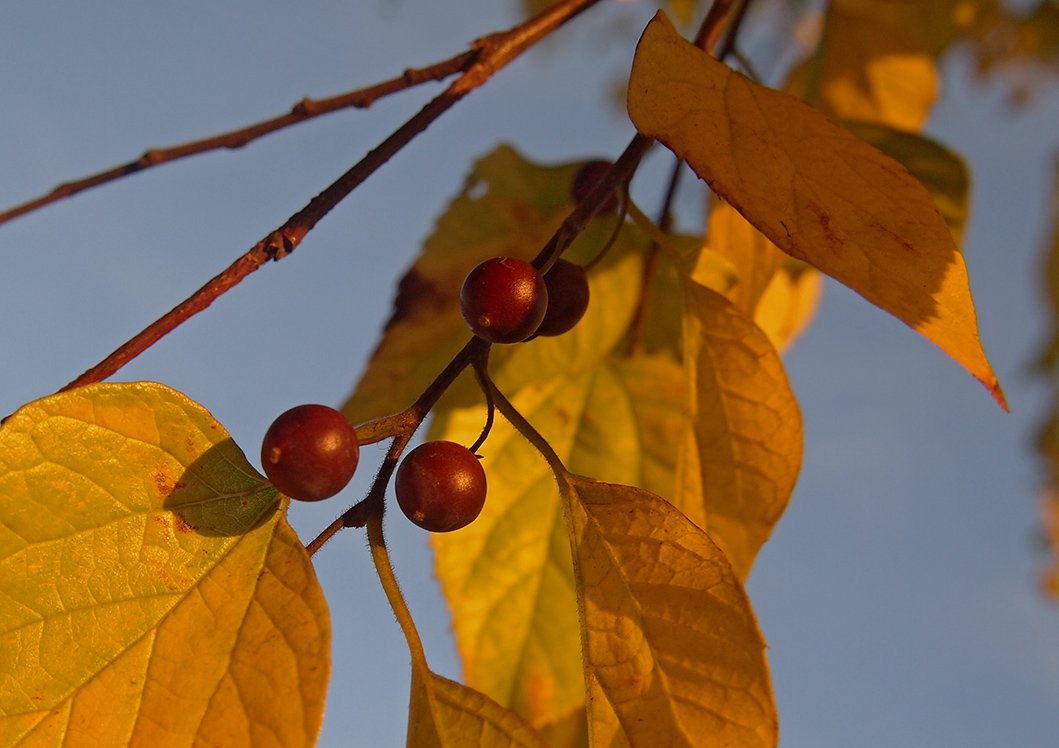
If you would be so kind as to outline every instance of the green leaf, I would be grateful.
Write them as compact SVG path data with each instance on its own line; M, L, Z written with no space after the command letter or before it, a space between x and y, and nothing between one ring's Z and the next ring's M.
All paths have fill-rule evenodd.
M282 515L278 494L248 463L223 428L199 405L160 384L96 385L42 399L19 410L0 429L0 621L0 744L159 745L198 743L233 746L273 742L292 746L313 744L320 726L329 671L330 622L324 598L304 549Z
M489 483L489 495L481 516L466 529L431 537L436 551L436 571L453 614L453 624L467 682L539 726L562 719L584 702L584 690L570 551L556 484L545 462L505 420L498 418L481 452ZM579 470L630 483L672 490L676 457L674 446L685 425L685 387L681 368L667 357L625 360L526 386L510 397L566 462ZM480 433L485 417L483 405L439 410L428 436L468 444Z

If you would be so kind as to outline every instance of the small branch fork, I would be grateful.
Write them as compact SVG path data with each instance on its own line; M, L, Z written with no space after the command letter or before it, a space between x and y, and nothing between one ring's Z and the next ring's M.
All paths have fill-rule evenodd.
M474 60L453 83L281 226L268 234L228 267L174 308L140 332L99 363L65 386L61 391L104 380L185 321L208 307L216 299L270 260L278 261L293 252L312 228L343 199L448 109L472 91L485 83L498 71L527 49L580 13L596 4L600 0L562 0L535 17L505 32L497 32L474 42Z
M495 396L496 391L484 370L490 345L477 337L473 338L460 350L410 407L396 414L371 421L357 427L358 442L363 445L393 438L387 453L366 497L349 509L320 532L305 548L311 556L344 527L361 527L384 512L384 497L390 479L405 448L436 402L461 372L469 365L475 365L484 390L487 386ZM591 218L609 198L613 191L629 180L652 141L636 134L608 173L563 222L532 262L539 269L549 267L584 229Z
M469 365L474 365L479 382L488 399L544 456L559 476L565 470L550 446L516 410L491 381L486 370L489 344L473 337L410 407L400 413L363 424L357 428L358 440L363 444L394 438L366 497L348 510L317 535L306 547L310 557L344 527L368 526L381 542L381 522L385 507L385 491L404 449L431 409L453 380ZM532 264L543 273L547 271L584 229L595 214L617 189L627 189L628 183L653 140L637 133L611 168L560 226L534 259ZM732 5L732 1L716 0L698 33L702 43L714 44ZM660 223L669 224L669 212L678 178L674 172L663 205ZM742 7L738 20L742 18L749 0ZM733 33L739 24L733 23ZM481 438L474 445L480 446Z

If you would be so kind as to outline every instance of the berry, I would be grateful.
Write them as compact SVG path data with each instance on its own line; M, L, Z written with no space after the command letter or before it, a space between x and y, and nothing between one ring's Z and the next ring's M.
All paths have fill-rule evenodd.
M486 495L486 475L478 459L471 451L459 444L448 441L432 441L418 446L405 457L396 472L395 491L398 503L406 516L416 525L431 532L447 532L466 527L481 513Z
M610 170L613 165L611 162L603 160L593 160L585 163L575 174L571 187L571 195L574 202L579 204L585 200L589 194ZM612 193L604 202L598 210L596 215L614 214L618 209L618 197L616 193Z
M347 485L355 471L359 456L359 448L355 430L341 412L323 405L307 404L294 407L280 415L269 428L262 443L261 460L266 475L277 490L291 498L308 501L316 501L331 497Z
M496 257L484 261L471 270L464 281L460 295L461 313L474 334L490 343L512 343L524 341L535 332L544 317L548 301L546 284L540 274L530 263L512 257Z
M548 304L545 316L537 330L538 336L556 336L568 332L579 322L586 312L589 302L589 288L584 267L560 258L543 277L548 291Z

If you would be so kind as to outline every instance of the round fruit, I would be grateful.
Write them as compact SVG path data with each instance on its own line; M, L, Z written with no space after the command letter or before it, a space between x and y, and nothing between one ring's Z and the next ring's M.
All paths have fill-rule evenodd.
M584 267L560 258L543 277L548 291L548 306L543 320L537 330L538 336L556 336L568 332L579 322L586 312L589 302L589 287Z
M571 195L574 202L579 204L585 200L589 194L610 170L613 164L605 160L593 160L585 163L575 174L571 188ZM618 205L618 194L612 193L599 208L597 215L610 214L616 212Z
M474 334L490 343L513 343L523 341L535 332L544 317L548 301L546 285L540 274L530 263L512 257L498 257L483 261L469 272L461 288L460 301L463 317Z
M280 415L269 428L262 443L261 458L265 473L276 489L291 498L308 501L322 500L334 495L347 485L355 471L359 456L359 446L354 428L340 412L324 405L308 404L294 407Z
M395 491L398 503L406 516L416 525L431 532L446 532L463 528L477 518L483 507L486 495L486 475L478 459L471 451L459 444L448 441L425 442L413 450L404 458L397 471L395 482Z

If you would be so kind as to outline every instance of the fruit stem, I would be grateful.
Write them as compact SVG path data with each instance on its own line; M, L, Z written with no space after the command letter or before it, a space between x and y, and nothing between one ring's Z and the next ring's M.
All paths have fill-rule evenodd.
M489 349L485 349L482 354L474 357L471 362L475 376L485 398L487 410L486 422L481 433L474 443L469 447L469 451L476 454L489 435L494 421L495 411L493 392L495 387L492 383L488 373L488 359Z
M628 211L627 207L630 199L628 191L628 185L626 184L623 189L621 205L614 227L605 244L588 263L584 264L584 270L588 272L603 260L607 254L616 242L625 223Z
M427 668L425 652L413 619L399 586L386 546L383 530L383 512L373 512L368 519L366 527L370 550L377 573L387 599L404 634L414 664Z
M561 482L561 477L569 474L561 460L548 442L528 421L500 391L493 382L489 380L496 407L520 434L528 440L534 448L538 450L544 458L552 471Z
M643 156L655 141L638 133L630 141L628 145L609 171L567 217L552 237L534 259L532 263L542 274L546 273L562 254L584 230L588 223L619 186L627 183L631 178Z

